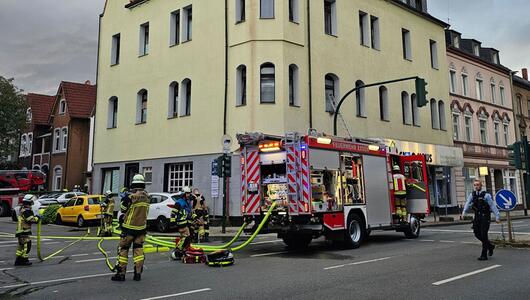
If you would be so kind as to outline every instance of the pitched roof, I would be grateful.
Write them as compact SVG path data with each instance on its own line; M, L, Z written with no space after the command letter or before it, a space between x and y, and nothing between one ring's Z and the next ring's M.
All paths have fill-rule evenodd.
M63 81L59 88L59 95L62 92L66 101L68 115L72 118L90 118L92 112L96 102L96 85L89 84L91 82L83 83L78 83Z
M29 93L26 98L29 108L31 108L32 117L32 121L34 125L49 125L49 118L52 112L52 110L56 97L57 96L52 96L39 94Z

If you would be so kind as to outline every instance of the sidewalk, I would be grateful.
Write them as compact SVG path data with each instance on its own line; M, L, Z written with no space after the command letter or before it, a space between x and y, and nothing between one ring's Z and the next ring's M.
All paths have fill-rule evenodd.
M460 214L448 214L447 216L444 214L440 215L436 215L436 219L432 213L424 219L425 223L422 223L422 227L432 227L441 226L456 225L467 224L471 223L473 214L467 214L465 220L462 220ZM511 211L510 215L513 220L517 219L521 219L530 218L530 216L525 216L523 210ZM506 221L506 212L501 212L501 219ZM444 221L443 218L451 218L455 221ZM442 218L442 220L439 219Z

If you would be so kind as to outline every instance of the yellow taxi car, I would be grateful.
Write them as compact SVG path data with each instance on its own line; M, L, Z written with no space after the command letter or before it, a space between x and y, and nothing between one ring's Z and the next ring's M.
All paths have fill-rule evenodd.
M97 195L83 195L72 198L68 202L64 203L62 207L57 210L56 224L69 223L76 223L78 227L83 227L87 221L93 221L101 219L102 213L101 203L105 196Z

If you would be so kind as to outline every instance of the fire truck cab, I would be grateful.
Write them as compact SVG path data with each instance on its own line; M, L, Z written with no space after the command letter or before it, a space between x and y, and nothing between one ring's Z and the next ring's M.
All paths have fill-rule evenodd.
M324 235L327 240L340 242L351 248L357 248L372 230L393 230L404 233L407 238L417 238L420 233L420 220L430 213L430 207L425 158L421 155L415 156L390 155L383 144L371 140L349 139L316 134L308 135L289 133L282 137L253 133L237 135L240 144L241 180L241 207L243 216L247 222L259 223L273 202L278 203L262 233L275 232L290 247L306 247L313 239ZM406 178L407 191L406 216L400 216L396 209L392 171L395 165L399 166L401 172Z

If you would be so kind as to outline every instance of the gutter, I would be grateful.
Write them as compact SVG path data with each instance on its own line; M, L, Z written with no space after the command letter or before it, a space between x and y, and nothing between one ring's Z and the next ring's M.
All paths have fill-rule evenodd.
M313 127L313 114L312 109L313 111L312 90L312 62L311 39L311 13L310 4L311 0L307 0L307 17L306 19L308 31L308 40L307 44L308 50L308 73L309 73L308 77L309 93L309 128L312 129Z
M225 0L225 19L224 17L225 25L225 59L224 72L225 81L224 92L224 100L223 123L223 135L227 135L227 117L228 95L228 0Z
M104 14L100 14L98 21L98 43L96 69L96 101L93 111L93 118L92 123L93 121L94 126L92 134L92 145L89 141L89 148L92 148L90 162L92 165L92 179L89 186L89 191L93 193L94 175L94 155L95 149L94 145L95 145L96 122L97 117L95 112L98 104L98 98L97 100L98 94L99 82L98 77L99 79L99 72L100 50L101 28L101 20Z

